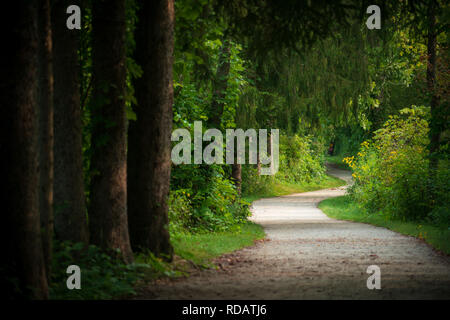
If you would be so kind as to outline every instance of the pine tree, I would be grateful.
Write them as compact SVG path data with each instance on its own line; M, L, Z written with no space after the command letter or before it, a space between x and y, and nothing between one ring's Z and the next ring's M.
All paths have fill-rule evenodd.
M136 62L142 67L143 73L142 77L137 80L135 85L137 104L134 109L137 119L130 130L129 143L128 184L129 198L128 205L131 243L134 250L144 250L148 249L155 254L171 260L173 251L170 241L168 229L168 201L171 166L171 145L173 90L172 70L173 66L174 34L174 0L158 0L156 1L141 1L136 32Z
M126 31L125 0L115 0L113 1L94 1L93 6L93 98L92 115L93 119L92 140L93 153L91 161L91 193L89 210L91 239L92 243L107 249L120 249L123 258L127 263L133 260L128 231L126 173L126 121L125 100L126 78L126 56L125 39Z

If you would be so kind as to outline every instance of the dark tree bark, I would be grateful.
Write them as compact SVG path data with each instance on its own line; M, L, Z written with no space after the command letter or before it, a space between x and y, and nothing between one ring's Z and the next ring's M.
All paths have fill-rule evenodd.
M3 229L1 233L2 257L1 284L2 291L9 299L21 297L44 299L48 297L48 290L41 239L38 193L38 156L37 141L38 53L38 11L37 2L33 1L18 0L10 3L10 12L1 19L0 26L3 36L2 40L8 45L2 50L4 55L0 61L0 69L2 73L2 82L0 88L0 105L2 109L0 128L1 176L5 190L1 192L2 222Z
M237 191L239 198L241 195L242 174L241 176L242 169L241 164L234 163L232 166L232 179ZM235 161L236 163L236 158Z
M173 91L172 73L173 65L174 35L174 0L156 0L154 1L142 1L136 33L136 60L143 70L143 76L136 81L136 91L137 105L135 109L137 120L129 138L134 140L129 144L130 171L128 183L129 189L129 204L130 234L132 246L137 250L148 249L155 254L171 260L173 252L169 237L168 226L168 201L171 166L171 143Z
M82 130L79 85L80 87L80 71L77 51L79 47L79 30L69 30L66 26L66 20L68 16L66 12L67 7L72 4L79 4L78 1L66 0L55 0L52 4L53 65L54 77L54 193L55 215L55 232L57 237L62 240L68 240L74 242L88 242L87 216L84 189L82 157Z
M91 177L92 181L89 214L90 220L91 242L107 249L120 249L124 262L132 262L133 258L129 239L127 211L126 166L126 115L125 102L126 78L126 52L125 41L126 31L125 0L116 0L112 1L93 1L93 42L93 99L92 116L93 122L92 141L93 153L91 161Z
M437 1L433 0L429 0L427 16L428 20L427 51L428 55L427 72L427 83L428 91L431 97L431 101L430 105L431 109L430 132L429 134L430 140L429 150L431 155L430 160L430 168L432 172L432 176L434 176L434 172L437 168L438 164L438 159L436 154L439 150L440 134L439 117L441 116L438 111L439 103L439 99L436 93L436 50L437 38L436 17Z
M50 275L53 228L53 128L53 81L52 58L52 43L50 13L50 0L39 0L39 70L39 139L39 209L41 222L42 242L47 277L49 281Z

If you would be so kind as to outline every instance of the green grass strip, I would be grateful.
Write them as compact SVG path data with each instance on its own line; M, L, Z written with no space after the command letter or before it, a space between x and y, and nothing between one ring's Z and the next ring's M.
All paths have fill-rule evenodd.
M175 254L183 258L191 261L197 265L204 266L209 266L212 259L216 258L224 254L232 252L254 244L254 241L265 237L265 233L263 229L260 225L250 222L236 226L232 231L194 234L178 234L172 238L172 242Z
M319 203L319 208L328 216L340 220L345 220L366 223L386 228L402 234L416 237L423 240L434 248L446 254L450 254L450 229L423 223L417 223L405 221L391 220L380 214L367 214L354 203L349 196L343 196L339 197L327 199Z

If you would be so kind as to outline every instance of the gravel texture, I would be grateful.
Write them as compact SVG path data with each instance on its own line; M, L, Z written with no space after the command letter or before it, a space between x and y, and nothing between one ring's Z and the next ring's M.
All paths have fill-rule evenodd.
M327 217L317 206L320 201L327 198L344 195L346 187L336 188L258 200L253 203L251 220L262 225L267 233L267 238L250 247L223 256L216 260L217 269L197 270L188 278L160 280L145 290L138 298L161 299L450 299L450 258L435 251L423 241L372 225L335 220ZM369 276L366 272L369 265L377 265L381 271L381 290L368 290L366 283ZM329 173L351 183L351 176L349 172L335 168L329 168Z

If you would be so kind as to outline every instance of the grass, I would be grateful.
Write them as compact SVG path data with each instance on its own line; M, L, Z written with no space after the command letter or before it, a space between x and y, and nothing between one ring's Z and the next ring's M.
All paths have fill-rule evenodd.
M242 248L253 245L255 241L265 238L265 233L261 225L250 222L248 222L242 225L238 225L231 230L224 232L198 233L191 234L187 233L173 234L171 237L171 242L174 248L174 253L181 258L190 261L196 265L202 267L211 267L213 259ZM296 184L278 181L273 184L269 191L258 194L247 195L242 199L250 203L257 199L285 195L341 186L346 184L343 180L331 176L327 176L320 181L310 183Z
M237 225L230 230L223 232L197 233L179 233L171 235L171 242L174 249L174 254L185 261L187 260L200 267L213 267L212 260L224 254L232 252L254 244L256 240L264 239L265 233L262 226L249 221L244 224ZM312 183L296 184L278 181L272 184L270 190L264 193L248 195L242 199L250 203L255 200L266 197L272 197L341 186L346 183L342 180L331 176L327 176L323 179ZM158 278L166 276L173 277L187 275L190 271L182 270L182 266L176 264L180 262L168 263L159 258L147 254L139 256L137 262L150 266L150 271L146 278Z
M224 254L229 253L254 244L256 240L265 238L265 232L261 226L249 221L243 224L237 225L231 230L223 232L199 233L195 234L181 233L171 235L171 243L174 249L175 259L171 262L166 262L162 258L158 258L148 252L137 255L135 259L140 272L133 278L135 279L134 288L138 290L147 287L150 281L166 277L170 277L174 278L179 277L188 276L192 269L192 264L197 267L206 268L214 267L212 260Z
M172 238L172 242L175 254L184 259L192 261L194 264L207 267L211 265L211 260L227 253L249 246L253 245L255 240L262 239L266 236L263 229L260 225L250 222L237 226L235 230L224 232L219 232L199 234L182 234L176 235Z
M319 208L330 217L335 219L352 221L366 223L382 227L407 235L422 239L434 248L447 254L450 254L450 229L422 223L418 223L393 220L389 220L385 217L381 215L371 214L370 215L359 209L357 205L351 200L349 196L342 196L340 197L326 199L319 204Z
M248 221L247 223L240 225L229 231L223 232L202 233L196 234L176 234L172 235L171 240L175 254L183 259L188 260L199 266L210 267L213 259L225 254L253 245L256 240L263 239L265 235L263 228L259 225ZM341 186L346 184L343 180L331 176L327 176L320 181L310 183L296 184L278 181L273 184L269 191L263 193L244 196L242 199L250 203L257 199L310 191Z
M299 193L324 189L337 187L345 185L345 181L338 178L326 175L325 178L320 181L314 181L316 182L298 184L290 183L276 180L270 189L264 192L256 194L246 195L245 194L242 199L250 203L258 199L267 198L286 195L295 193Z

